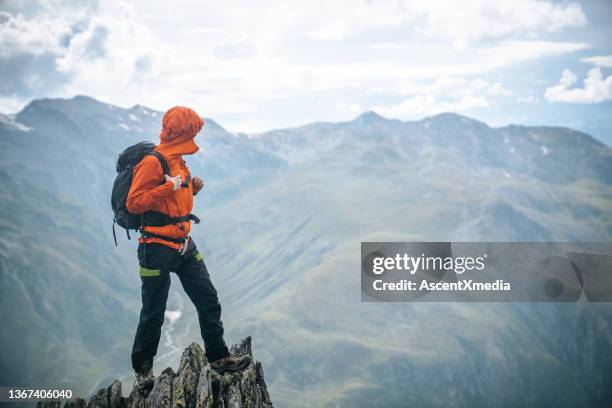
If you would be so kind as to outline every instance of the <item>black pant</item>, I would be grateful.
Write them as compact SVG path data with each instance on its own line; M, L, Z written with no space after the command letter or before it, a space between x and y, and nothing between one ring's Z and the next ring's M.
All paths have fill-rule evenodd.
M207 359L212 362L230 354L223 338L224 329L221 319L221 308L216 291L212 283L201 254L197 249L195 243L190 239L186 253L182 257L176 250L160 244L139 244L138 253L142 286L142 307L138 326L135 337L131 356L133 368L137 371L144 360L152 360L156 354L160 338L170 283L169 272L175 272L179 278L185 291L197 309L202 337L204 341Z

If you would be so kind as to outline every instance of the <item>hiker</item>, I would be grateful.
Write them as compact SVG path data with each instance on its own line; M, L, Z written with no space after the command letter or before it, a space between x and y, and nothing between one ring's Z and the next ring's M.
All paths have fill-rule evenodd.
M189 235L191 228L191 219L198 219L190 214L193 206L193 198L204 186L203 180L197 176L192 178L182 156L195 154L199 149L194 139L205 123L193 110L185 107L173 107L164 114L159 144L134 167L131 186L126 201L127 210L133 214L159 214L171 217L172 223L143 224L139 240L138 253L142 286L142 307L131 356L138 386L145 394L153 385L153 359L158 349L170 283L170 272L176 273L185 291L196 307L207 358L212 368L220 372L238 371L248 366L250 360L248 356L234 357L230 355L223 337L224 330L221 318L221 309L216 290L212 283L202 255Z

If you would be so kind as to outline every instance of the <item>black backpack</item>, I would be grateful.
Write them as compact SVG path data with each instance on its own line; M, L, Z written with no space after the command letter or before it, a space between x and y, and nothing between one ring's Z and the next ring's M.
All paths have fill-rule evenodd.
M191 214L180 217L171 217L166 214L154 211L148 211L142 214L133 214L128 211L126 207L126 201L132 183L134 167L147 155L153 155L159 160L165 175L170 176L169 166L164 158L161 154L154 150L155 146L152 142L140 142L125 149L118 157L116 167L117 175L113 185L111 197L111 205L114 213L113 226L113 235L116 246L117 244L115 229L115 223L126 229L128 239L130 239L129 230L139 230L143 233L142 227L147 226L160 226L178 223L183 221L192 220L197 224L200 220L195 215ZM181 242L184 240L176 240L165 237L159 237L174 242ZM161 184L165 183L165 178L159 183ZM148 233L149 237L156 235Z

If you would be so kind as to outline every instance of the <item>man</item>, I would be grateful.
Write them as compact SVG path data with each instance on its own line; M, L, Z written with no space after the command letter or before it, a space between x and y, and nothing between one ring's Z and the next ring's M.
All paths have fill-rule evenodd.
M223 338L223 325L220 318L221 310L216 291L211 281L202 256L190 236L191 220L188 216L193 208L193 197L203 188L203 181L198 177L192 178L182 156L196 153L199 149L194 140L205 122L192 110L184 107L174 107L164 114L159 144L155 149L167 162L171 176L165 174L159 159L152 155L147 155L134 169L132 184L127 198L126 207L132 214L142 214L149 211L161 212L171 217L182 217L180 221L173 224L157 226L144 226L139 240L138 253L142 286L142 308L132 350L132 364L136 374L138 386L145 395L153 385L153 359L157 351L170 283L169 271L176 273L185 291L196 307L207 358L213 368L220 372L237 371L247 367L250 362L248 356L240 358L231 357Z

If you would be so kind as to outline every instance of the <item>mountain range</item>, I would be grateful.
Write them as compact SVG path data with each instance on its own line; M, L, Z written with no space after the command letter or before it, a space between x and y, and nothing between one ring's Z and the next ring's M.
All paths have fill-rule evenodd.
M205 178L205 190L197 196L194 212L204 220L192 230L221 298L229 342L253 334L273 402L280 406L599 406L612 401L612 309L606 303L481 303L393 304L360 302L360 241L612 241L612 149L588 135L568 128L512 126L494 128L468 117L447 113L410 122L388 119L368 111L349 122L312 124L253 135L231 133L210 118L197 139L201 152L185 159L193 174ZM129 352L140 306L135 240L119 234L119 247L113 245L110 195L118 153L139 140L157 141L162 113L142 106L125 109L82 96L69 99L42 99L33 101L16 115L0 116L0 312L3 323L0 383L8 385L47 385L71 387L83 396L118 377L130 380ZM175 364L183 349L200 336L195 311L174 279L156 368Z

